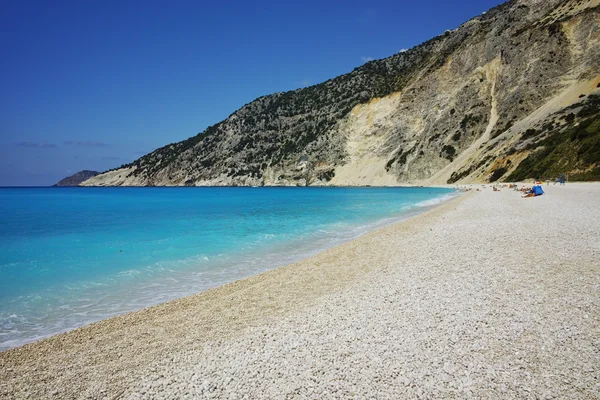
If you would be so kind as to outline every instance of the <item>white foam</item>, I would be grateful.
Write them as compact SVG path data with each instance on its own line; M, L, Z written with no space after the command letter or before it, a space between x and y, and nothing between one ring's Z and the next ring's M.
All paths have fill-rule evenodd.
M427 200L422 201L415 204L414 207L429 207L434 206L451 199L457 196L457 194L449 194Z

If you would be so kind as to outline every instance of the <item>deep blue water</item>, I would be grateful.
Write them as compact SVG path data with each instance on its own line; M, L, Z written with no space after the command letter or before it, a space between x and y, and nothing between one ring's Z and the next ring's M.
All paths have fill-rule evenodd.
M104 318L197 292L289 263L357 236L374 227L395 221L455 194L451 190L424 188L0 188L0 350L12 347Z

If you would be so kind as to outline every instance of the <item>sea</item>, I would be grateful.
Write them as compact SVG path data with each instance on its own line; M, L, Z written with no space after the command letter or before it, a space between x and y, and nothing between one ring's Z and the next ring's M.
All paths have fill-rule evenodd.
M106 318L199 292L291 263L357 237L368 231L409 217L457 195L453 189L400 187L392 188L239 187L201 188L70 188L52 187L48 188L0 188L0 350L5 350Z

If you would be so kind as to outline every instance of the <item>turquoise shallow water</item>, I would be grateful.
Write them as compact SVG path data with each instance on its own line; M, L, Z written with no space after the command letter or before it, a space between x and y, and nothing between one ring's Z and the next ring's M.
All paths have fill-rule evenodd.
M111 316L197 292L289 263L355 237L373 228L398 220L454 195L452 190L424 188L0 188L0 351Z

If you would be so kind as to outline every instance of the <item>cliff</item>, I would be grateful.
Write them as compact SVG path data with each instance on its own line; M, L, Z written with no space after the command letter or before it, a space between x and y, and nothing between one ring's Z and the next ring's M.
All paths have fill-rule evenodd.
M53 186L77 186L88 179L97 176L100 172L88 170L83 170L61 180Z
M564 162L559 171L579 175L583 180L598 175L600 158L594 151L583 158L549 137L563 136L585 120L589 128L585 137L575 134L571 143L578 148L600 144L600 137L595 127L597 103L588 99L600 90L600 0L512 0L472 19L457 28L411 49L381 60L371 61L349 73L311 87L260 97L236 111L223 121L184 141L167 145L121 168L103 173L81 184L90 185L380 185L482 182L556 172L548 159ZM541 170L520 165L547 162L548 168ZM560 144L566 149L550 154L547 149ZM586 116L578 116L580 109L592 107Z

